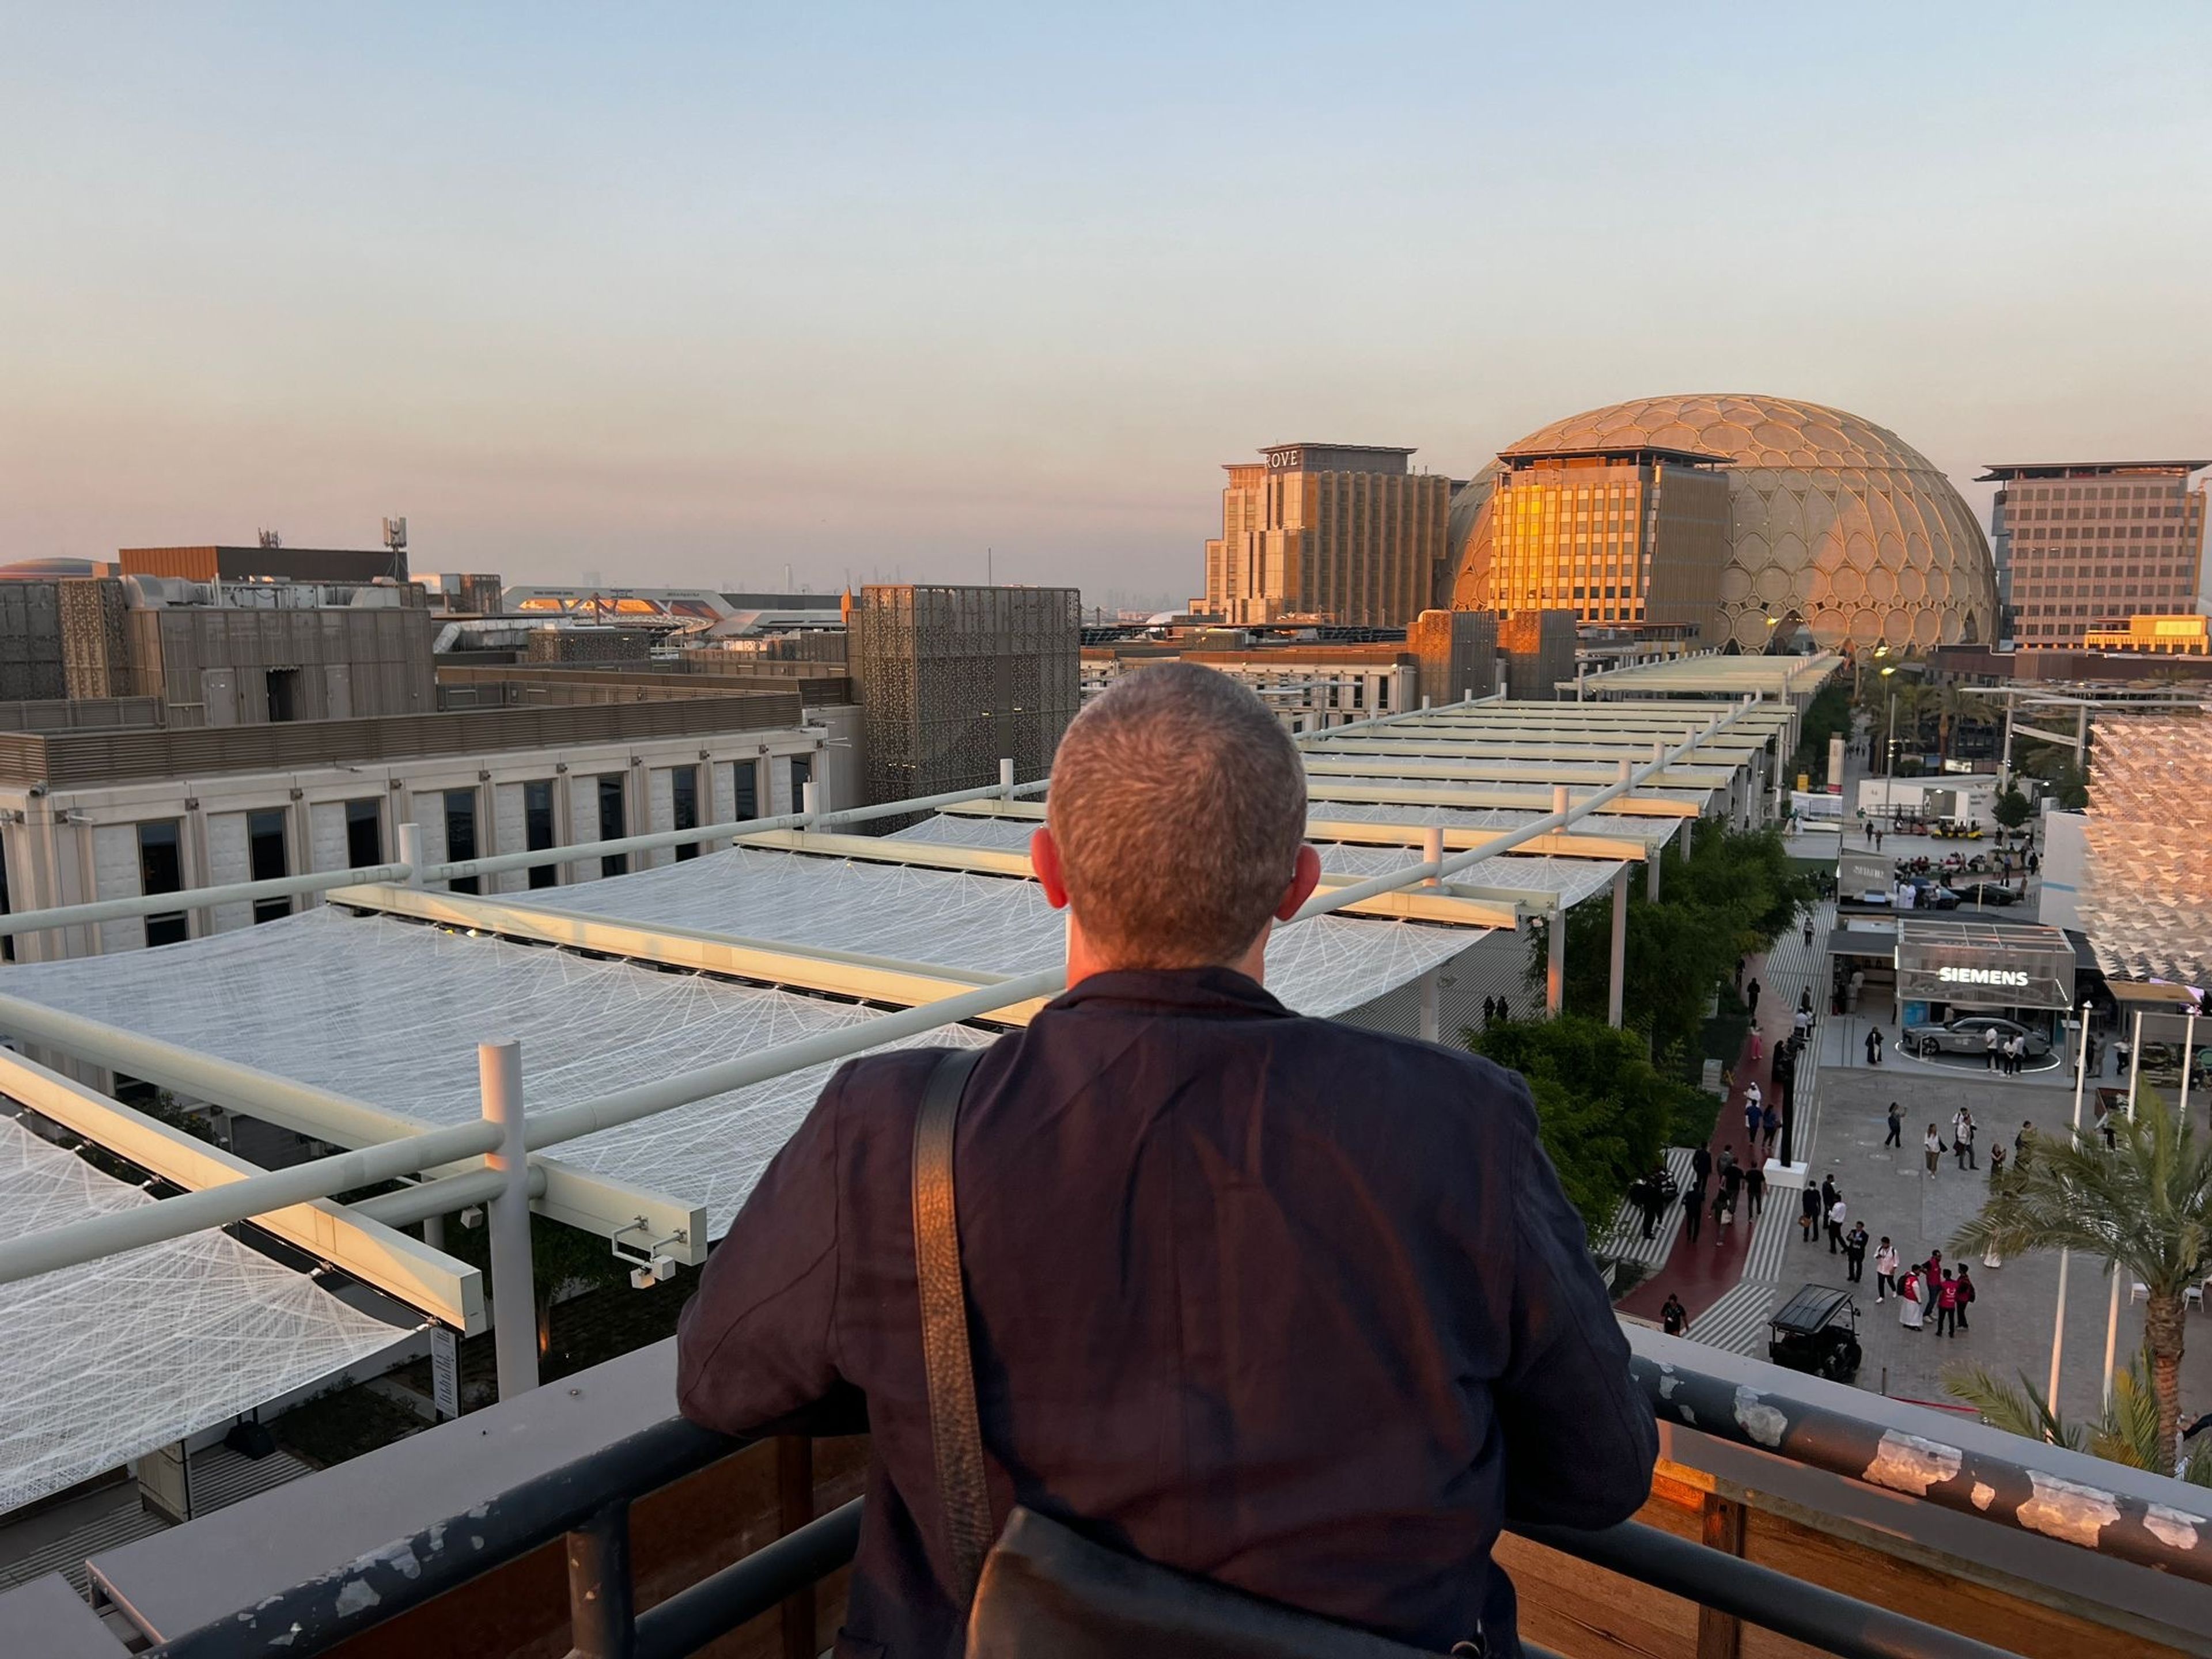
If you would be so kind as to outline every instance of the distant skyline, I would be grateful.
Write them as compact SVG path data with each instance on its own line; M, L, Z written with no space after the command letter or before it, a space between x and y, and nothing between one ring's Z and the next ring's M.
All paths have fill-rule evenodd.
M418 569L499 569L512 581L770 586L884 580L1001 579L1180 598L1200 591L1225 463L1294 439L1419 446L1414 464L1463 477L1522 434L1577 410L1665 392L1755 392L1837 405L1893 429L1949 473L1987 523L1984 462L2199 454L2212 439L2209 8L2154 3L2091 15L2076 7L1645 8L1215 8L716 9L11 7L1 18L0 562L281 533L293 545L373 546L384 514L406 514Z

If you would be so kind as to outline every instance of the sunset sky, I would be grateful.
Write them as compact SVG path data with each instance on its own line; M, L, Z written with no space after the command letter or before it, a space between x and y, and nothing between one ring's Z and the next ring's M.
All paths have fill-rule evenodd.
M418 569L496 569L513 580L698 583L983 579L1077 582L1089 596L1190 594L1218 513L1219 464L1291 439L1419 445L1417 462L1462 477L1525 431L1577 409L1652 393L1749 390L1835 404L1892 428L1963 482L1986 460L2204 454L2212 436L2212 7L1926 5L1904 7L134 7L6 3L0 30L0 560L282 533L292 545L373 545L381 514L409 516Z

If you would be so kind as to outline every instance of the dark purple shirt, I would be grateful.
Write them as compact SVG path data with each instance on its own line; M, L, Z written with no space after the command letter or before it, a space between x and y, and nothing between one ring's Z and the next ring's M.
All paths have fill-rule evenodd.
M1547 1156L1522 1080L1462 1050L1294 1016L1253 981L1226 969L1096 975L992 1047L971 1079L959 1124L955 1178L994 1510L1023 1503L1122 1550L1438 1652L1486 1628L1492 1654L1513 1653L1511 1587L1489 1555L1504 1516L1597 1528L1632 1515L1647 1494L1657 1442L1650 1409L1628 1378L1628 1348ZM839 1654L941 1656L961 1650L929 1431L914 1265L910 1190L914 1111L937 1051L917 1048L848 1062L767 1171L710 1261L680 1327L680 1403L686 1416L726 1432L872 1432L867 1504Z

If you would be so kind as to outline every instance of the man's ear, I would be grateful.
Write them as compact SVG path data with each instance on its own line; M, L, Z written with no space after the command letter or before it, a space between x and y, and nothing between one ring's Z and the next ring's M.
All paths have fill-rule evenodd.
M1317 851L1311 845L1302 845L1297 853L1292 877L1281 901L1273 912L1276 920L1288 921L1313 894L1322 872L1321 863Z
M1041 826L1033 832L1030 841L1030 854L1032 868L1050 905L1055 909L1066 909L1069 901L1060 853L1048 826Z

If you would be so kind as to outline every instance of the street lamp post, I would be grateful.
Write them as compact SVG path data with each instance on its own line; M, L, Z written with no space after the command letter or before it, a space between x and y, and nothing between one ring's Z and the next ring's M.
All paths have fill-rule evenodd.
M1880 672L1887 690L1887 723L1883 775L1886 780L1892 776L1893 769L1895 685L1890 683L1895 671L1894 665L1885 665ZM1888 793L1885 790L1885 805L1890 805Z

